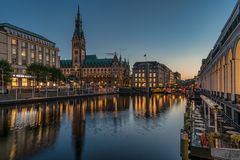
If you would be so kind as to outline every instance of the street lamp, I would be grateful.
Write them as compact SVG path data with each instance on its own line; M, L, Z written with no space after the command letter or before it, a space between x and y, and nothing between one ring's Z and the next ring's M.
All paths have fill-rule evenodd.
M4 94L4 75L3 77L4 72L2 68L0 68L0 69L2 73L1 72L2 84L2 94Z

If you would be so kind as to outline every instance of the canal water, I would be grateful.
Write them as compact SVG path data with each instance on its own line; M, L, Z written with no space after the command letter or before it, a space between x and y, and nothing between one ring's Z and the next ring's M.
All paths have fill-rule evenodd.
M0 107L0 160L5 159L29 159L34 160L71 159L94 160L102 159L105 160L162 160L180 160L180 130L183 126L183 123L186 101L185 97L174 95L131 96L108 95L109 96L102 96L86 98L66 100L55 102L48 102L33 104L4 107Z

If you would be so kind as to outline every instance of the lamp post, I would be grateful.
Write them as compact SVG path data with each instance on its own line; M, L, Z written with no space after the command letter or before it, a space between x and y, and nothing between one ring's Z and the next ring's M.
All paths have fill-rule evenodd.
M34 98L35 90L35 75L33 78L32 91L32 98Z
M48 93L48 77L46 75L46 99L48 95L47 91Z
M57 98L59 93L58 91L59 85L59 81L57 77Z
M2 93L4 96L4 75L3 77L4 72L2 68L0 70L1 70L1 74L2 82Z

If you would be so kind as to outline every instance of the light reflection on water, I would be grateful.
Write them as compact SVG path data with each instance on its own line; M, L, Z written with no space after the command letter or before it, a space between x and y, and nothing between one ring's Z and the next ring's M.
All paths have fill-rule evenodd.
M180 144L179 135L180 129L183 125L183 117L186 101L183 96L171 95L135 96L124 96L113 95L109 96L103 96L44 103L8 107L0 109L0 159L88 159L166 159L175 160L180 159Z

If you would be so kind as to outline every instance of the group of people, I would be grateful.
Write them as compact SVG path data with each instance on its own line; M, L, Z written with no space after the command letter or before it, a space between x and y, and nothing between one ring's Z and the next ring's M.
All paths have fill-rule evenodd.
M208 147L209 143L209 142L206 132L203 132L200 137L201 143L203 147Z

